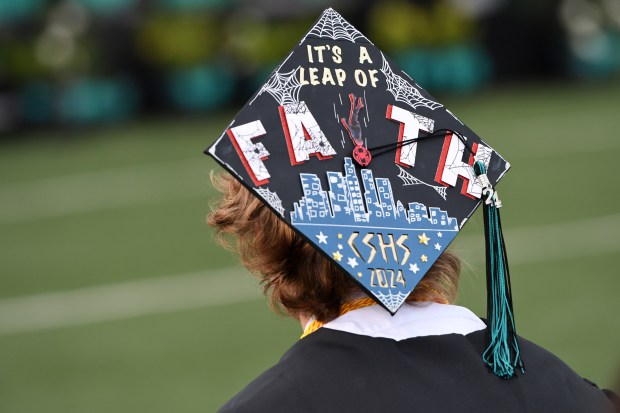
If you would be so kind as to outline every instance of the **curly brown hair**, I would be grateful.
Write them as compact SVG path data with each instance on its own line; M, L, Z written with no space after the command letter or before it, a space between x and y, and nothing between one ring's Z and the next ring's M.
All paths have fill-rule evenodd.
M237 252L243 265L258 277L274 310L297 318L301 315L314 316L318 321L327 322L338 316L342 300L360 289L353 280L275 215L263 202L253 195L239 182L229 174L211 174L213 184L223 195L207 217L207 223L215 228L217 241L226 248ZM455 301L460 271L460 259L450 252L444 252L410 294L406 301L411 302L432 301L446 303Z

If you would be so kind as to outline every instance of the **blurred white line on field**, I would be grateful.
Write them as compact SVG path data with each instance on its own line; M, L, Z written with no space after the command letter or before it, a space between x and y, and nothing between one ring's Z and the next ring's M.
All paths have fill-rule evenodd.
M524 264L559 261L567 258L603 255L620 251L620 213L605 216L579 219L572 221L542 225L512 228L504 228L508 254L509 264ZM484 237L482 228L477 235L457 236L453 245L457 253L473 261L484 261ZM473 249L477 252L476 256L470 256Z
M190 309L231 304L262 298L260 289L243 268L227 268L225 269L123 282L114 284L62 291L37 294L0 300L0 336L32 331L52 329L63 327L85 325L94 323Z
M225 269L131 281L108 285L10 298L0 299L0 336L25 332L91 324L99 322L206 307L232 304L262 298L260 289L243 268L236 267ZM541 226L531 226L506 230L506 239L511 265L518 265L557 261L620 252L620 213L607 216ZM484 259L483 235L457 237L455 250L468 261L479 262Z
M194 159L162 162L45 178L22 182L0 184L0 224L30 221L121 207L166 201L170 199L174 200L206 197L210 187L208 175L208 165L202 157Z

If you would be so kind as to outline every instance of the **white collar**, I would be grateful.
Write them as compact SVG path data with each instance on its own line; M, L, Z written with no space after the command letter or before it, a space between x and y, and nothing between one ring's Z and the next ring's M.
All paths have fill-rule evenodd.
M354 310L347 313L324 325L323 327L365 336L389 338L398 341L415 337L451 334L459 334L464 335L487 328L485 324L472 312L468 308L452 305L433 303L421 303L409 304L405 303L394 316L379 306L375 305Z

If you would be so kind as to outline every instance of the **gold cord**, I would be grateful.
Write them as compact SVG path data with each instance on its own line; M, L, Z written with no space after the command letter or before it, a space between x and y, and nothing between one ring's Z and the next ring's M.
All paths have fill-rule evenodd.
M432 288L427 284L424 282L419 282L418 285L436 294L441 296L444 300L438 303L445 304L449 304L449 302L448 298L444 293L439 290Z
M339 315L341 316L353 310L375 305L377 303L369 297L364 297L350 302L344 303L341 307ZM327 323L315 320L307 325L303 333L300 338L303 338L310 334L314 332Z
M343 304L340 309L339 316L341 316L353 310L375 305L376 303L371 297L363 297ZM306 337L327 323L315 320L307 325L300 339ZM429 286L424 282L420 282L418 285L443 297L443 301L439 302L441 304L449 304L449 301L446 295L442 292Z

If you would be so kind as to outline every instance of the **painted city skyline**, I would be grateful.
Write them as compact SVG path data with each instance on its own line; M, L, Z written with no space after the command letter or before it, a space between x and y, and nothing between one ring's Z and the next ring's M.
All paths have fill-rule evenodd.
M459 230L457 219L448 216L447 212L435 207L430 207L418 202L411 202L405 207L400 200L395 200L389 178L374 177L371 169L361 169L362 186L360 184L352 158L344 157L344 174L336 171L327 171L328 191L324 190L317 174L301 173L300 178L304 196L292 205L294 210L290 212L291 222L296 225L303 224L325 224L350 225L374 227L387 227L455 231Z

